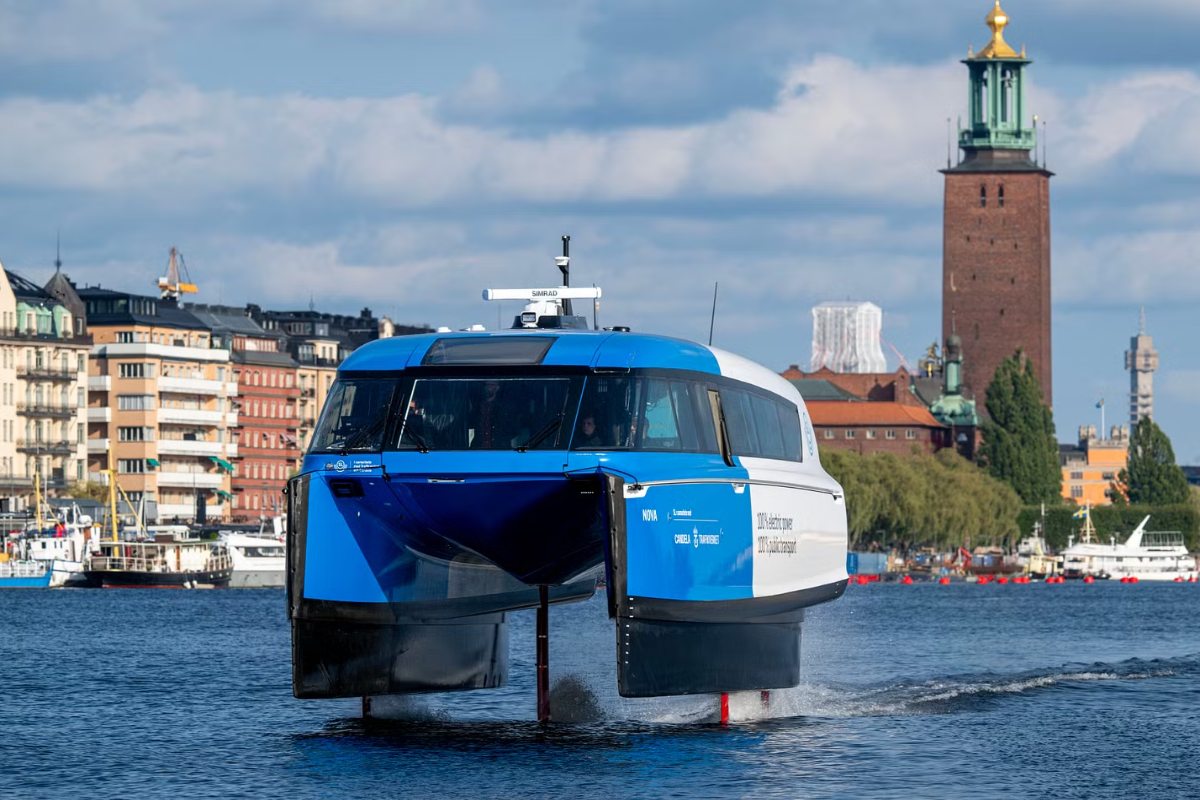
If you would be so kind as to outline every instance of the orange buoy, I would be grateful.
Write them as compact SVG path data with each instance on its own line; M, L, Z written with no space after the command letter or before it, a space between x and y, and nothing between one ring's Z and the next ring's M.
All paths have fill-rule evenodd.
M1006 585L1008 582L1008 578L1004 577L1005 576L1001 576L996 579L997 584Z
M1093 584L1094 582L1094 577L1090 575L1084 577L1083 582L1086 584Z
M905 575L902 579L902 584L907 585L911 585L913 582L913 578L909 575Z
M947 585L951 583L949 576L944 576L939 579L939 585Z

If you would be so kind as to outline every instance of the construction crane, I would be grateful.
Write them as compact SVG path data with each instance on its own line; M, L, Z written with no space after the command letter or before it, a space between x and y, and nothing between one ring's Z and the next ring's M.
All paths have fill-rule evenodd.
M169 252L169 260L167 274L158 278L157 283L162 299L171 299L178 300L182 294L198 292L197 284L191 283L183 257L176 247L172 246ZM180 269L188 281L181 281Z
M887 346L896 356L900 364L907 372L912 373L911 367L904 356L891 342L881 336L880 337L881 342Z

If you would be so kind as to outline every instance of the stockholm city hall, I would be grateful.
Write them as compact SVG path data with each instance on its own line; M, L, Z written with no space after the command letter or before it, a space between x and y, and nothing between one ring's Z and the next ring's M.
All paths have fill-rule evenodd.
M945 175L942 310L942 342L956 334L962 345L964 395L974 396L982 409L988 385L1000 363L1020 349L1030 360L1047 404L1052 403L1051 339L1050 171L1037 162L1036 120L1028 114L1024 71L1033 62L1003 39L1009 19L997 0L986 21L993 34L990 43L964 60L969 72L969 119L957 138L961 159L940 172Z

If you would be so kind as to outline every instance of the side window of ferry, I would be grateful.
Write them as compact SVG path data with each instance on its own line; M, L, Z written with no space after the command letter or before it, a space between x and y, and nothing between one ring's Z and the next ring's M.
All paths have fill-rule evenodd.
M313 437L311 451L374 451L379 449L388 418L388 413L397 382L392 380L364 379L360 380L338 380L332 388Z
M716 436L707 403L705 387L692 381L644 378L593 376L588 379L579 416L580 424L572 443L573 449L635 449L717 453Z
M733 388L721 388L720 393L732 450L735 455L801 461L801 434L798 412L795 406L780 399L770 398Z
M776 401L775 405L778 412L784 443L784 457L789 460L796 461L803 461L801 441L802 437L798 408L792 404L787 402Z
M639 449L652 450L683 450L679 434L679 427L669 388L668 381L661 379L647 379L645 384L642 426L638 439Z
M769 458L784 458L784 444L782 430L777 409L777 405L774 400L758 395L750 395L750 401L758 433L758 455Z
M758 438L749 393L736 389L723 387L719 390L732 452L736 455L754 456L758 454Z
M676 410L684 450L693 452L718 453L715 429L711 411L707 399L707 387L697 382L672 380L670 385L673 403Z

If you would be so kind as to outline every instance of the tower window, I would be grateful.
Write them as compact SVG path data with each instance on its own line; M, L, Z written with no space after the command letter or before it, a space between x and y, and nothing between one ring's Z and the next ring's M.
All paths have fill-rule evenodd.
M986 185L981 185L980 190L980 208L986 208L987 204L987 190Z
M998 188L998 203L999 207L1004 207L1005 203L1005 193L1004 186L1001 184Z

